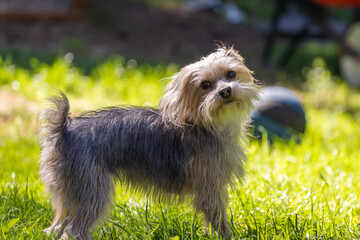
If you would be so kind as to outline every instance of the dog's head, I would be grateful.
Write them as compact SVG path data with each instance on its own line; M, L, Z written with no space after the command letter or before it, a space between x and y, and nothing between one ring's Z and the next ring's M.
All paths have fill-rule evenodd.
M160 102L159 107L165 120L168 120L178 125L186 124L195 125L200 125L209 128L215 128L220 125L227 125L228 122L240 121L249 115L253 105L253 101L258 98L259 88L256 84L251 71L244 65L244 61L240 54L231 47L220 47L213 53L192 64L184 67L174 76L167 86L167 90Z

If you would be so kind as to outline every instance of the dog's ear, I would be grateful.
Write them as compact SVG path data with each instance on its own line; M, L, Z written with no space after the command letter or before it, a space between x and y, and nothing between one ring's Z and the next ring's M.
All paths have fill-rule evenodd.
M236 50L232 47L226 50L226 55L229 56L236 58L237 60L243 63L244 63L244 59L237 50Z
M189 124L194 123L197 116L198 104L197 99L194 99L194 95L196 90L192 81L194 78L193 65L190 65L183 68L176 74L172 78L167 87L166 92L160 101L159 108L162 112L164 118L178 125Z
M179 112L178 121L184 124L193 124L198 115L197 111L198 109L198 103L196 98L195 100L192 93L194 89L193 83L192 85L191 80L191 76L187 75L182 90L181 99L179 107Z
M177 125L181 125L186 123L186 112L184 109L184 102L186 102L186 92L188 88L190 79L189 72L184 66L181 71L175 74L171 79L166 88L166 92L161 99L159 104L159 108L162 112L163 117L167 120L171 121Z

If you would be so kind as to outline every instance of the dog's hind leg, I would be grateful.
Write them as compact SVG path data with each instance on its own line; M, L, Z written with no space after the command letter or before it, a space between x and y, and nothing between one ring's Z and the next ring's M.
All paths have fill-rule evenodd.
M85 240L90 239L89 232L90 228L105 215L107 209L111 201L112 194L114 190L113 183L111 176L100 167L98 167L95 171L87 173L80 178L76 176L77 183L69 185L68 194L69 198L67 200L65 205L68 218L67 225L65 229L65 234L73 237L78 240Z
M49 235L60 236L64 233L63 232L65 227L66 227L67 223L67 219L63 219L62 217L63 213L63 207L61 203L60 202L53 199L53 208L55 211L55 216L50 227L43 230Z

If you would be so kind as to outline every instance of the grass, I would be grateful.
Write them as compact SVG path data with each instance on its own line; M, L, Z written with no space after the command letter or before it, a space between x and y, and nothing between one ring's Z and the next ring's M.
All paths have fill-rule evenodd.
M360 111L360 99L358 91L353 90L330 73L326 68L322 60L317 59L312 67L304 70L305 82L299 94L304 101L307 117L307 128L300 144L278 140L271 147L265 142L251 141L248 151L247 175L245 182L230 190L230 204L228 208L234 239L360 239L360 190L360 170L358 162L360 158L360 133L359 129ZM126 60L118 56L112 57L98 65L88 74L73 65L71 55L67 55L49 64L32 59L30 68L17 67L9 60L0 60L0 97L7 96L6 100L0 113L0 239L50 239L41 231L49 225L54 215L51 209L50 198L39 179L38 170L39 149L37 137L37 114L44 105L44 99L55 93L55 88L64 91L70 98L73 116L84 110L118 104L131 104L156 106L164 90L166 79L178 70L178 66L170 65L151 66ZM94 239L199 239L220 238L211 228L208 233L202 224L201 215L196 213L188 204L170 205L149 200L139 194L126 191L118 185L115 206L105 221L92 232Z

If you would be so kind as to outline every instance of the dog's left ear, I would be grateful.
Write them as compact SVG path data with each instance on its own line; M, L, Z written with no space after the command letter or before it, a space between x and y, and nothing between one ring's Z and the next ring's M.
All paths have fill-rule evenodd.
M244 59L237 50L235 50L233 45L228 45L224 43L221 43L221 44L217 46L217 51L223 53L225 56L232 57L243 63L244 63Z
M228 55L233 57L240 61L240 62L244 63L244 58L240 55L238 51L232 48L228 50L227 53Z

